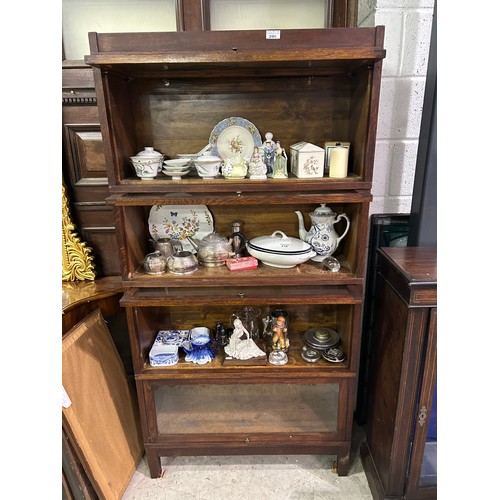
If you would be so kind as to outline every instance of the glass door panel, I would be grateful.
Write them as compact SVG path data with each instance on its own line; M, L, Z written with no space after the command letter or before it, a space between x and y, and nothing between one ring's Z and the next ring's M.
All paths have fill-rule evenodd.
M230 384L218 385L210 384L159 386L154 391L159 434L226 433L298 433L323 432L332 433L337 432L339 384Z
M117 32L145 32L176 31L177 27L176 20L176 0L149 0L145 2L136 0L62 0L62 21L63 43L66 60L84 60L84 55L89 54L88 37L88 32L112 33Z
M324 0L310 0L306 2L302 0L210 0L210 18L211 30L267 29L325 28L327 23L327 8L328 2Z
M434 390L434 393L431 412L425 445L421 471L418 485L420 487L437 486L437 385Z

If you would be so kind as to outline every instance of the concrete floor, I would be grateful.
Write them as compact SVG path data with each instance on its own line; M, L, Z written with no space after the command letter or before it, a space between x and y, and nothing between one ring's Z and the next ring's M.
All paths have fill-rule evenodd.
M163 477L151 480L147 463L142 459L121 500L146 500L150 499L173 500L304 500L312 499L373 500L359 456L359 447L365 431L355 425L353 431L352 465L348 476L340 477L332 469L336 456L287 455L273 456L217 456L162 458Z

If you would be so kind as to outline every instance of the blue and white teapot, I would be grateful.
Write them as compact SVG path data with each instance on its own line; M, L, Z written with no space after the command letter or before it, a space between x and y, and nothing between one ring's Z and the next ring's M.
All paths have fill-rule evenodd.
M348 232L350 225L350 219L343 213L338 215L329 208L325 204L321 204L321 206L315 209L314 212L309 213L311 220L311 226L308 232L305 228L303 216L300 211L295 211L299 221L299 235L302 240L310 244L317 255L311 258L312 261L320 262L329 257L336 251L340 242ZM340 237L335 230L334 225L339 222L342 218L346 220L346 228Z

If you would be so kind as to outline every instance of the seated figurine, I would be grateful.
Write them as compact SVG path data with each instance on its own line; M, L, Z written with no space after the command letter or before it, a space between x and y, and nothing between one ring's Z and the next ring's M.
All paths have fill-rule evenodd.
M267 169L266 165L263 160L260 152L258 147L254 147L254 152L249 162L248 171L250 179L267 179Z
M242 360L258 357L265 356L265 352L261 350L253 340L240 319L236 318L233 323L234 327L234 330L230 338L229 343L224 349L227 356Z

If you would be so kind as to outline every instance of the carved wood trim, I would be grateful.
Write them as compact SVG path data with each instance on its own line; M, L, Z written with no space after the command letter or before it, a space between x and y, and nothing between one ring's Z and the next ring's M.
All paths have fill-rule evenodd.
M70 215L69 204L64 184L62 184L62 281L75 281L94 280L96 276L94 269L93 258L90 254L92 249L86 246L86 243L80 241L80 239L74 231L75 227L71 220Z

